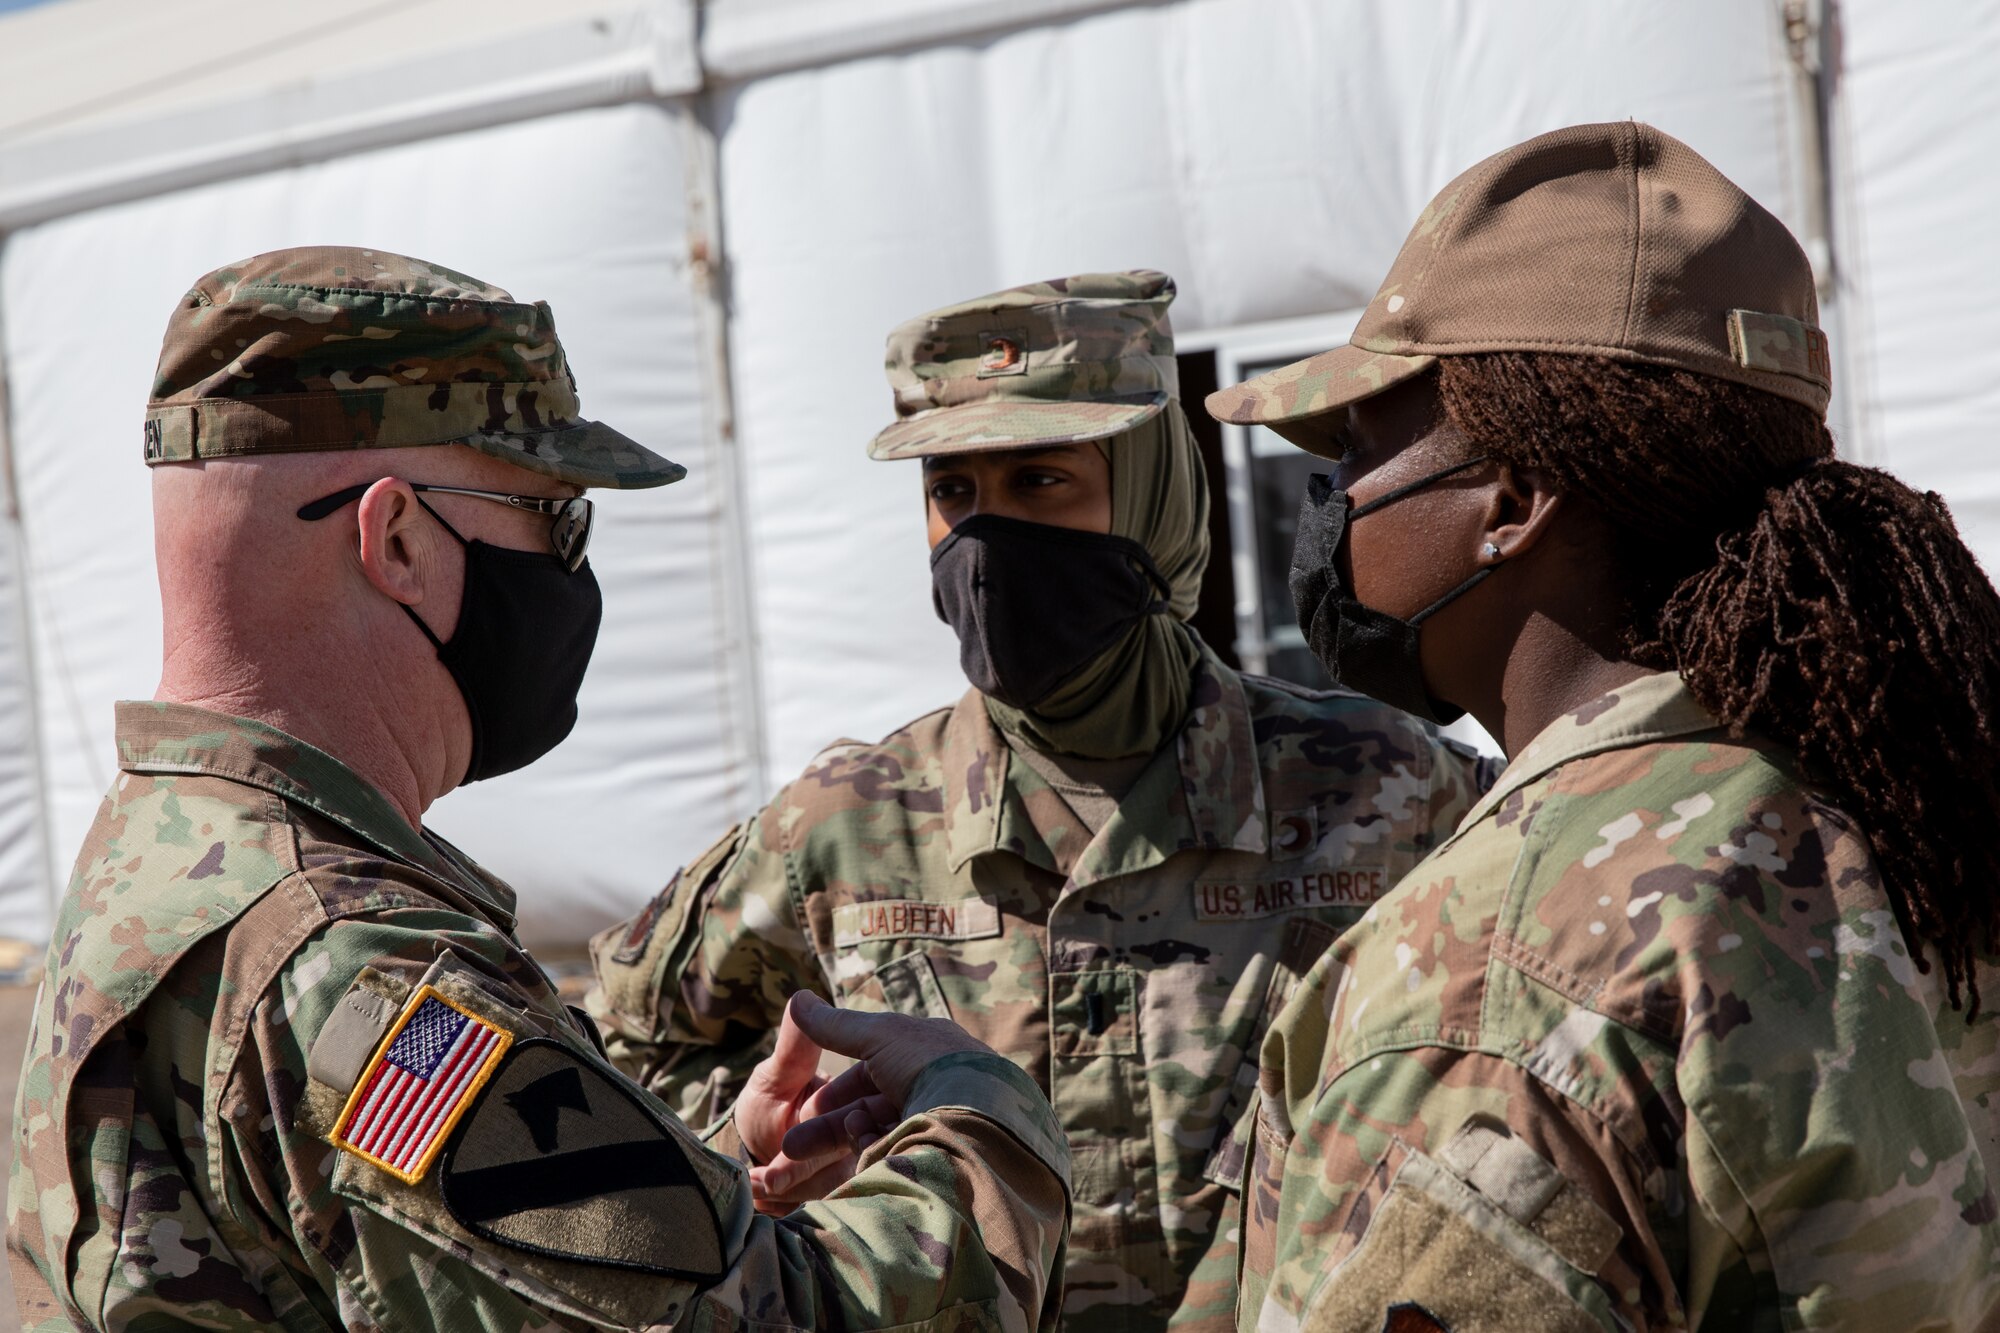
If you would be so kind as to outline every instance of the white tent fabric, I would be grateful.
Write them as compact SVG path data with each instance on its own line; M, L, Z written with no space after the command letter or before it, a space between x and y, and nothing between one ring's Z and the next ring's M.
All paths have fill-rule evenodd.
M1844 58L1834 144L1841 188L1835 238L1844 294L1855 296L1846 325L1854 452L1946 497L1965 536L1991 573L2000 572L2000 188L1991 160L1995 126L2000 126L2000 7L1996 0L1901 0L1842 6Z
M366 245L433 258L553 306L588 412L690 465L690 480L661 491L605 494L593 557L606 597L605 625L571 741L535 768L452 794L428 822L523 886L522 927L528 939L569 943L623 915L685 855L754 802L740 667L728 661L717 567L724 502L706 446L698 334L687 266L683 111L645 104L572 113L249 178L78 215L13 234L0 267L15 460L25 521L27 583L52 838L68 859L114 769L110 701L153 693L159 640L145 468L139 464L137 427L166 315L193 277L234 259L284 245L319 242ZM520 206L516 183L547 180L559 168L568 203Z
M608 615L574 739L532 770L446 798L432 822L522 888L529 939L564 946L621 914L836 735L875 736L961 691L952 641L930 610L915 467L870 464L862 446L890 414L879 351L890 326L926 308L1019 282L1095 268L1162 267L1179 279L1178 332L1232 364L1340 337L1333 314L1365 303L1417 210L1455 170L1523 136L1577 120L1641 117L1693 143L1813 243L1822 188L1811 109L1784 34L1787 7L1835 26L1831 141L1838 425L1848 451L1946 491L1975 545L2000 560L2000 476L1984 448L2000 397L2000 241L1980 149L2000 119L2000 0L1695 0L1655 7L1462 0L1029 0L1003 11L968 0L705 0L630 0L406 0L332 18L282 6L249 22L222 0L70 0L0 22L0 310L21 527L0 526L0 934L33 937L111 767L109 701L152 690L158 635L135 424L167 307L196 273L264 248L326 238L424 254L554 305L588 408L691 466L690 480L660 493L606 496L598 558ZM729 377L721 378L704 281L726 275ZM703 209L714 151L726 236Z
M249 14L234 0L69 0L0 20L0 227L11 227L194 184L593 104L692 92L698 85L692 52L693 0L444 0L371 0L335 7L297 3L264 5Z
M25 615L17 524L6 510L5 478L0 476L0 937L34 941L44 933L48 871L42 839L41 777L33 699L28 671Z
M930 610L916 466L868 463L863 445L891 414L879 353L889 327L923 310L1015 283L1099 268L1159 267L1180 281L1174 323L1183 335L1365 305L1422 204L1459 169L1515 141L1570 122L1639 117L1686 139L1795 226L1803 210L1789 69L1775 8L1716 0L1670 6L1382 4L1366 0L1207 0L1127 8L1003 36L759 78L732 91L718 117L733 299L733 363L762 639L770 773L782 780L839 733L871 738L962 691L952 639Z

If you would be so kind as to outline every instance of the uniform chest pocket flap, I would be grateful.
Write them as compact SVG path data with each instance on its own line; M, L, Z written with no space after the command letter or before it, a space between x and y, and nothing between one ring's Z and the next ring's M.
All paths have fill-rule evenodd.
M896 957L875 967L872 971L845 984L842 1003L849 1007L890 1011L924 1017L951 1018L951 1012L928 956L922 952L913 952Z

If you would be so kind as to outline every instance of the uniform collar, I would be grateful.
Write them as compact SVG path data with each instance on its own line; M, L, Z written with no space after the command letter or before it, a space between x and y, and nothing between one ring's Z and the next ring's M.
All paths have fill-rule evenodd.
M338 823L378 851L473 892L483 904L496 908L509 924L514 917L515 895L508 887L442 850L410 825L379 790L331 755L266 724L185 704L123 700L116 705L116 731L121 770L141 774L173 773L212 776L268 791Z
M1240 677L1204 646L1191 688L1188 713L1171 747L1162 747L1094 840L1029 765L1016 760L975 689L960 699L947 722L944 755L945 816L951 869L956 873L975 856L992 851L1008 851L1081 887L1103 879L1145 871L1180 850L1199 849L1267 852L1269 839L1260 769L1248 702Z
M1511 760L1493 786L1459 824L1461 831L1486 819L1508 796L1562 765L1590 755L1715 730L1722 724L1696 700L1676 672L1647 674L1556 718Z

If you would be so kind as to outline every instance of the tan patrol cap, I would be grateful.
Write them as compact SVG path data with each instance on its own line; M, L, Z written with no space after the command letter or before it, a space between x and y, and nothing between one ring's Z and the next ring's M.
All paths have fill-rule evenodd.
M1446 186L1422 213L1348 344L1209 395L1205 406L1220 421L1265 424L1306 450L1333 458L1346 407L1426 370L1441 356L1501 350L1584 354L1668 366L1745 383L1825 412L1830 393L1830 364L1810 264L1785 226L1689 147L1645 124L1620 122L1569 127L1543 135L1484 160Z

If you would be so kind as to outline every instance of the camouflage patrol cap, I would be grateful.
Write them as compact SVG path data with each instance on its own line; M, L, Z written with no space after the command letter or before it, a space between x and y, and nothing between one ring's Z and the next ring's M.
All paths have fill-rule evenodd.
M341 247L303 247L270 252L207 274L183 298L170 319L145 419L144 456L148 465L218 457L461 443L529 470L587 487L642 488L678 481L686 471L607 426L581 419L576 386L546 303L517 303L506 291L423 261L381 251Z
M898 420L877 435L868 449L871 459L890 459L1056 445L1113 436L1154 417L1179 390L1167 307L1176 293L1173 280L1161 272L1137 270L1119 273L1086 274L1020 286L937 310L906 322L889 335L885 362Z
M1576 126L1544 134L1478 163L1445 187L1423 211L1348 344L1209 395L1205 405L1219 421L1265 424L1308 451L1336 457L1345 408L1428 369L1440 356L1502 350L1586 354L1673 367L1744 383L1825 412L1830 393L1830 363L1809 261L1785 226L1685 144L1645 124L1621 122Z

